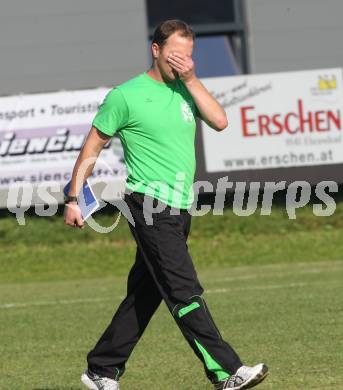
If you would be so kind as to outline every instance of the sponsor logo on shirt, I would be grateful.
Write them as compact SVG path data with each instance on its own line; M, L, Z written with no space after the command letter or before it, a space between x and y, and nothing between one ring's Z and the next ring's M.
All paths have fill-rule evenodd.
M194 118L192 110L192 107L193 105L191 101L183 101L185 102L181 102L180 107L181 105L181 110L184 120L188 122L192 122Z

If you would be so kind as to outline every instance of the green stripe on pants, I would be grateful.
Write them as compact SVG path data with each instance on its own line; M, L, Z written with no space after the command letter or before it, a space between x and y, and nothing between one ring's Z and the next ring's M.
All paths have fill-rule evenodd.
M195 339L194 342L195 340L196 345L201 353L204 359L205 364L208 370L212 372L216 375L218 381L221 381L228 378L231 375L223 370L223 369L212 357L200 343Z

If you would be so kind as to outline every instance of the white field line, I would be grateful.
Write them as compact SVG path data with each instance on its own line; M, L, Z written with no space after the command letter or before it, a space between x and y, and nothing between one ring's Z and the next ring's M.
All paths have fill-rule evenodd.
M285 284L275 284L263 286L247 286L228 288L209 289L205 290L205 294L213 294L233 292L242 291L255 291L262 290L281 289L296 288L316 285L320 285L327 286L327 282L322 281L320 282L296 282ZM73 299L67 299L52 301L39 301L31 302L13 303L1 304L0 309L24 308L38 306L43 306L66 305L84 303L92 303L96 302L113 301L115 297L104 297L102 298L95 298ZM124 299L123 295L115 298L116 299ZM340 286L341 282L338 281Z
M312 283L308 283L298 282L296 283L282 284L278 284L263 286L249 286L230 288L225 288L211 289L205 290L205 295L208 294L225 293L229 292L244 291L248 291L253 290L251 291L260 290L279 289L292 288L309 286L314 284L318 285L319 284L323 284L323 282Z
M95 298L73 299L64 299L53 301L35 301L31 302L13 303L9 303L0 305L0 309L22 308L37 306L44 306L61 305L65 305L83 303L92 303L101 302L113 299L114 298L108 298L105 297L101 298Z

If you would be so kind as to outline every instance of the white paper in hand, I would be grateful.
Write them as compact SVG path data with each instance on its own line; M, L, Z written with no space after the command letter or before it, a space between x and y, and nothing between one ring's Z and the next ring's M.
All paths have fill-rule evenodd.
M84 221L96 211L100 206L99 202L96 198L88 180L83 184L82 190L78 197L78 204L81 210L82 217ZM69 191L71 182L68 182L66 186L64 187L63 191L65 195L67 195Z

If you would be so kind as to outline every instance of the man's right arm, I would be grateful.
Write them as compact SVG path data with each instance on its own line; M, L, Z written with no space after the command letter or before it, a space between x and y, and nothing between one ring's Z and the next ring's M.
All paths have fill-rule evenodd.
M92 173L97 158L105 144L109 141L110 137L101 132L93 126L92 127L81 150L77 159L73 170L70 188L68 195L71 196L78 196L84 183ZM64 222L68 225L75 227L83 228L84 224L79 207L76 202L71 202L66 205L64 213Z

